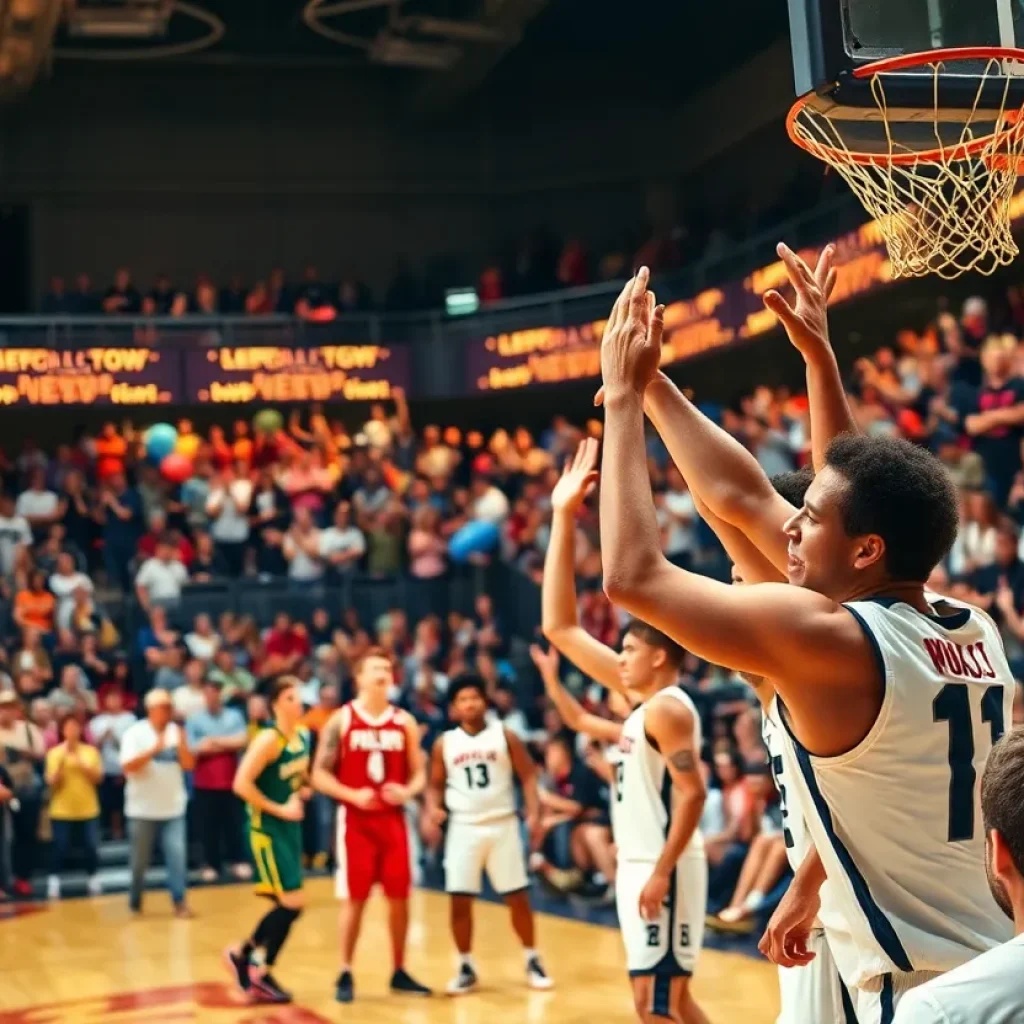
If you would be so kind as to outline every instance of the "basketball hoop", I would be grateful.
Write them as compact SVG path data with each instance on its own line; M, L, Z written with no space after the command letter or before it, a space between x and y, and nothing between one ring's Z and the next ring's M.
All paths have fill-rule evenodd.
M1024 106L1010 98L1010 81L1024 73L1024 50L998 46L936 50L879 60L853 70L853 78L868 81L874 106L847 107L813 92L800 97L789 111L786 128L793 142L840 173L878 225L888 249L894 278L935 274L949 280L973 269L988 275L1012 261L1019 251L1011 232L1010 206L1018 174L1024 172ZM930 106L900 107L886 95L887 76L910 71L918 79L931 79ZM984 62L983 70L968 69L971 62Z

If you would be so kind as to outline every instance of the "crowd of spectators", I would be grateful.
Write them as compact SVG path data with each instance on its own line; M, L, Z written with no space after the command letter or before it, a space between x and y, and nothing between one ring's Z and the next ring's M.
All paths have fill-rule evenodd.
M602 752L565 730L524 650L534 635L513 635L502 618L501 595L489 586L486 563L539 581L550 530L550 494L563 461L583 436L601 436L599 420L577 426L558 416L536 437L524 427L492 434L430 426L416 431L400 391L392 408L375 405L363 426L351 430L316 407L268 430L242 420L198 434L187 419L178 423L178 445L195 469L182 484L170 484L144 457L141 431L108 423L99 434L45 453L30 440L0 458L0 577L9 609L0 651L0 813L12 853L9 873L0 857L0 888L27 894L43 840L50 842L51 896L69 855L82 858L95 890L97 837L133 831L133 906L141 903L140 873L159 834L179 912L186 913L183 881L189 836L202 880L248 874L230 781L239 754L266 716L265 686L282 671L298 674L313 734L351 693L350 664L373 643L392 653L396 669L394 698L416 716L428 748L447 722L444 692L453 675L472 669L486 680L495 714L522 736L544 766L551 837L538 868L554 890L583 900L606 900L614 868ZM944 308L922 332L908 330L855 365L848 384L851 406L863 431L899 433L931 448L948 467L962 495L962 531L931 586L990 610L1004 634L1013 667L1024 675L1024 469L1024 295L1014 291L966 301L958 316ZM711 791L704 817L716 928L745 929L786 875L780 818L762 748L756 703L742 679L689 656L681 674L701 713ZM806 396L760 387L731 406L705 406L705 411L745 444L770 476L808 462L810 439ZM467 571L450 558L449 538L474 520L498 527L500 545L476 556L472 609L447 608L440 588L417 610L396 606L375 617L338 599L351 579L401 579L442 588L451 574ZM647 452L665 552L673 561L724 578L728 565L662 445L652 433ZM578 517L576 553L581 623L603 642L615 647L625 622L603 595L597 511L593 503ZM181 788L164 817L125 798L125 766L153 746L151 734L133 741L133 731L154 717L176 725L155 763L178 773ZM294 616L280 607L265 621L227 609L184 612L189 595L227 580L276 581L309 612ZM311 867L325 867L330 859L331 806L317 797L306 819L306 851ZM608 694L563 663L562 676L588 710L611 716Z

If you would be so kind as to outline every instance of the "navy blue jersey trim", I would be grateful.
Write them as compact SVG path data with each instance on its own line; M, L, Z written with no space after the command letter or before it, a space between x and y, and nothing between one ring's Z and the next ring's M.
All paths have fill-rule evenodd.
M914 968L893 927L870 893L867 883L850 854L835 830L829 806L818 786L809 753L794 737L794 748L802 773L818 814L839 862L850 881L855 895L875 939L896 967L905 972L912 972Z
M880 1002L881 1008L879 1024L892 1024L894 1017L894 1004L892 974L886 974L884 977L880 997Z
M860 626L871 645L883 687L882 698L884 703L887 681L886 666L879 642L873 631L864 618L858 611L848 605L843 605L854 618Z
M923 612L904 601L895 598L875 597L866 600L887 609L899 604L904 604L914 612L941 627L948 630L957 630L963 628L971 619L971 608L958 609L947 615L940 615Z
M838 977L844 1020L843 1024L858 1024L856 1015L851 996L840 974Z

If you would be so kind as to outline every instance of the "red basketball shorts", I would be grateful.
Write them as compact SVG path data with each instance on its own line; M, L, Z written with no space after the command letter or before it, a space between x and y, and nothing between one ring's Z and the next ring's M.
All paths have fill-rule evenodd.
M336 838L336 897L364 902L375 885L379 883L388 899L408 899L411 886L410 854L406 820L402 809L379 812L363 812L341 804L338 809Z

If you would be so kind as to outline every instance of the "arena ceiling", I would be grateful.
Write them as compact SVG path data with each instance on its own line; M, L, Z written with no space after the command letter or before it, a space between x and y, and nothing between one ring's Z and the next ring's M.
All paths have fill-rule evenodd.
M510 88L542 64L569 63L580 80L582 99L589 76L615 74L641 91L656 89L666 100L681 100L779 41L786 33L786 0L761 0L740 5L700 0L484 0L90 0L73 0L54 40L58 59L113 61L168 60L227 64L383 66L409 78L409 87L423 103L442 108L490 81Z

